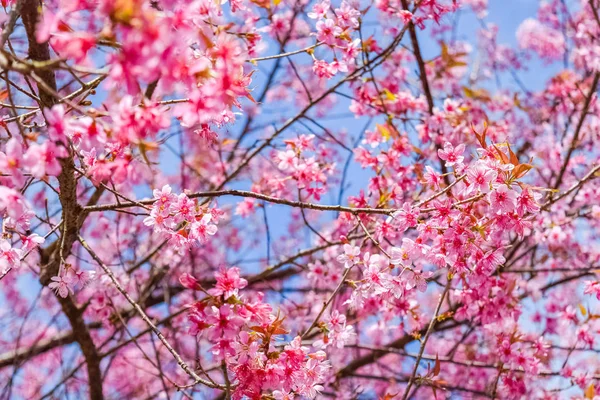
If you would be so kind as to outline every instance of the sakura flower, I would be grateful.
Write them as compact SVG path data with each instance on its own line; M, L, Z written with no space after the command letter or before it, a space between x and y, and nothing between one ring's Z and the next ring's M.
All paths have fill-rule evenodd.
M172 192L172 188L168 185L164 185L160 190L158 189L154 189L153 191L153 195L154 197L160 205L168 205L172 202L175 201L176 197Z
M22 250L18 249L12 247L9 241L0 239L0 269L5 270L9 268L14 268L19 267L20 263L20 259L22 254Z
M398 247L392 247L390 251L390 264L395 265L403 265L403 263L409 259L408 252L407 254L406 250Z
M374 294L379 295L385 292L389 275L382 270L381 265L382 257L377 254L371 256L368 252L364 254L363 261L366 267L363 271L363 278L365 282L365 289Z
M155 232L159 232L165 228L167 221L170 221L170 217L164 215L164 212L157 208L151 210L150 215L143 220L144 225L149 226L153 226Z
M307 398L312 399L316 398L316 396L325 388L321 385L317 384L311 386L307 385L301 387L301 391Z
M97 123L95 119L86 116L74 121L71 125L71 129L67 131L67 135L75 145L80 147L83 151L95 149L95 147L100 147L106 143L106 133L102 124Z
M201 286L196 278L191 275L191 274L187 273L183 273L180 277L179 280L183 287L194 290L200 290Z
M33 143L24 155L23 163L30 171L33 176L37 178L41 178L47 175L54 176L59 176L61 169L59 158L63 158L68 156L67 150L62 146L56 146L52 141L48 141L41 144Z
M497 173L493 170L486 167L482 165L477 165L476 167L472 168L467 171L467 180L471 183L472 187L472 191L479 191L482 193L487 193L491 190L490 187L491 183L496 179Z
M256 358L258 354L259 350L259 345L258 341L254 340L246 331L242 331L239 335L239 341L234 342L233 346L236 351L235 353L238 357L237 362L243 364L247 362Z
M499 213L505 213L510 212L515 210L518 193L510 188L506 185L499 185L492 190L489 194L489 199L493 210Z
M592 348L594 344L595 340L595 332L590 332L590 327L589 325L586 325L578 327L577 332L577 340L579 343L583 343L585 347Z
M413 18L413 14L410 11L406 10L400 10L398 13L398 15L404 24L408 24L412 19Z
M231 305L227 304L223 304L221 307L212 306L208 311L206 319L206 323L213 326L210 329L210 338L215 339L220 337L227 338L232 338L243 323L243 321L234 313Z
M537 201L541 198L541 194L532 191L528 189L524 189L520 194L517 199L517 205L516 209L519 216L523 216L527 213L536 213L541 209Z
M312 12L307 13L307 16L312 19L314 19L325 18L328 10L330 9L330 0L320 0L322 1L318 1L313 5Z
M336 258L339 262L344 264L345 268L350 268L359 261L360 249L358 246L353 246L349 244L344 244L343 248L345 253L340 255Z
M560 59L565 50L565 38L561 32L551 28L537 20L529 18L521 23L516 33L517 40L521 48L532 50L536 52L541 56L550 59Z
M337 21L338 25L344 29L347 28L351 28L355 29L359 27L358 17L360 17L361 13L353 7L346 1L342 1L340 8L336 9L336 13Z
M63 104L58 104L49 109L44 109L44 115L48 124L48 135L51 140L57 142L64 142L68 132L70 128L69 118L65 114L65 110Z
M440 183L442 182L442 178L441 177L432 167L426 165L425 169L426 171L423 176L425 183L431 185L437 189L440 187Z
M212 295L218 296L222 296L226 299L232 296L237 296L240 289L246 287L248 283L246 279L240 277L240 269L235 267L215 273L216 284L214 288L209 291Z
M66 298L69 294L70 290L71 281L67 274L59 274L61 275L51 277L51 283L47 286L51 289L55 290L57 294L61 297Z
M392 217L394 222L397 223L399 231L402 232L406 231L409 227L413 227L417 225L418 221L418 217L420 213L419 207L413 207L406 201L401 208L393 213Z
M446 142L443 149L438 149L438 155L440 159L446 161L446 166L449 167L462 164L465 157L461 155L465 150L465 145L463 144L458 145L456 148L450 143Z
M254 211L256 206L256 202L255 199L247 198L237 204L235 215L239 215L245 218L251 215Z
M95 276L95 271L87 271L79 269L70 268L67 273L68 277L68 281L73 285L79 284L83 286L89 283Z
M338 73L338 72L342 72L343 73L348 72L348 66L346 62L344 61L340 61L336 59L329 65L329 69L332 74L334 75Z
M228 338L215 338L216 344L212 348L212 353L216 358L218 360L223 361L226 359L235 355L235 348L233 347L234 341Z
M6 153L0 152L0 172L11 175L15 184L20 184L23 180L23 159L23 147L17 138L14 137L9 139L5 146Z
M21 239L22 245L21 250L24 252L28 252L34 249L40 245L41 244L45 242L45 239L37 234L34 233L28 236L22 236Z
M89 50L93 48L96 43L96 36L87 32L79 32L75 33L69 32L67 33L54 34L50 39L50 43L53 49L64 58L71 58L79 64L86 64L86 57Z
M171 211L175 214L174 221L175 223L179 223L185 220L185 221L192 222L195 218L195 204L193 200L189 199L185 193L181 193L177 198L177 199L171 206Z
M280 170L285 171L290 169L294 169L298 163L298 159L295 150L287 150L284 152L279 152L277 156L280 161L278 167Z
M293 393L285 391L284 391L277 390L273 391L273 398L277 400L294 400L295 397Z
M343 60L347 63L346 64L351 66L355 64L355 60L358 56L362 50L361 43L360 39L355 39L345 47L343 56Z
M588 294L595 295L599 301L600 299L600 282L589 281L585 281L584 284L584 294Z
M207 241L209 236L215 235L218 229L216 225L211 223L212 218L210 214L205 214L198 220L192 223L190 230L190 238L197 240L202 243ZM198 217L195 218L198 219Z
M479 262L478 267L480 267L485 274L489 274L493 272L497 267L501 265L506 261L502 254L503 249L502 248L493 250L486 252Z
M331 68L330 64L325 61L315 59L313 67L313 70L318 77L328 79L334 76L336 72L335 70Z
M319 21L316 25L317 33L317 40L325 43L329 45L334 45L337 37L342 34L342 28L336 25L333 19L327 19Z
M416 288L421 292L425 292L427 288L427 279L433 276L433 272L429 271L424 272L414 271L407 271L406 285L408 289L412 288Z
M11 226L15 229L18 225L24 227L28 227L31 214L30 206L21 193L13 189L0 185L0 212L4 212L9 216L4 221L4 226Z
M314 347L326 349L329 345L339 349L344 347L355 335L353 327L350 325L346 325L346 317L344 314L340 314L337 310L334 310L329 318L327 325L328 332L324 334L324 338L315 342Z

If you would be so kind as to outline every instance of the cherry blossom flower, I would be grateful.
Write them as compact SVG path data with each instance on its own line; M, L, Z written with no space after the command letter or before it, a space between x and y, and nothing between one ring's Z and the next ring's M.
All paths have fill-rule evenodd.
M20 266L20 261L22 251L19 249L13 248L10 243L6 240L0 240L0 266L2 270L6 270L8 268L15 268Z
M280 161L278 165L279 170L283 170L294 169L298 164L298 160L296 154L293 150L288 150L284 152L279 152L278 157Z
M506 185L497 185L489 194L489 198L492 206L495 211L499 213L504 213L514 211L516 207L518 194L516 191L512 190Z
M413 227L417 225L419 213L421 213L417 207L412 207L409 203L405 202L402 206L402 208L394 212L392 216L393 220L397 225L400 232L406 231L409 227Z
M179 278L179 280L183 287L194 290L199 290L201 289L201 285L199 283L197 279L190 274L186 273L183 273Z
M67 274L58 274L60 275L51 277L51 283L47 286L51 289L55 290L58 295L63 298L68 297L69 293L72 292L70 285L72 284L71 280Z
M22 246L21 250L24 252L28 252L36 248L45 242L45 239L39 235L35 233L32 234L27 236L22 236L21 238Z
M190 230L190 237L202 242L208 241L208 236L212 236L215 235L218 229L216 225L211 223L212 218L210 214L204 214L198 222L198 217L196 217L196 221L192 223Z
M584 282L584 294L589 294L596 295L596 296L600 301L600 282L589 281L585 281L587 282Z
M533 50L541 56L553 59L560 59L565 50L565 40L563 35L559 32L545 25L534 19L529 18L521 23L516 33L517 40L521 48Z
M19 184L23 182L23 148L21 144L15 137L9 139L5 146L6 153L0 152L0 171L11 174L14 184Z
M329 11L330 7L330 1L328 0L323 0L317 2L313 5L312 12L307 13L308 17L312 19L314 19L325 18L328 11Z
M474 168L468 170L467 174L467 178L472 185L473 191L478 191L482 193L488 193L491 189L491 184L495 181L497 174L494 170L487 168L483 165L479 165Z
M344 244L343 248L345 252L337 257L338 262L343 263L345 268L350 268L354 265L359 261L360 249L358 246L354 246L349 244Z
M47 141L40 145L36 143L30 146L23 157L23 163L26 168L28 168L32 175L37 178L43 178L45 175L56 176L60 175L61 168L58 158L65 157L69 154L63 146L58 146L51 142Z
M156 393L166 398L179 396L171 380L196 384L190 390L202 398L265 399L392 397L434 398L444 390L450 397L485 394L508 399L596 396L598 315L600 283L592 276L599 261L600 182L598 178L600 33L594 2L549 1L519 9L515 44L504 41L505 26L486 22L472 35L451 35L465 22L488 14L487 0L376 0L368 5L355 0L302 2L253 1L47 1L30 8L31 0L4 0L0 12L3 41L12 46L1 57L11 79L0 92L0 261L2 327L0 381L11 382L11 395L18 398L52 397L48 390L137 399ZM430 367L392 349L399 347L441 358ZM86 373L55 374L76 358ZM402 366L401 384L391 378L384 364Z
M463 144L458 145L456 148L450 143L446 142L443 149L438 150L438 155L440 159L446 161L445 166L450 167L462 164L465 157L461 155L465 149L465 145Z
M235 267L215 273L216 282L215 288L210 290L211 295L222 296L226 299L232 296L237 296L240 290L247 286L248 283L246 279L240 277L240 269Z
M318 21L316 25L317 29L317 40L318 40L329 45L334 45L338 36L343 32L342 28L336 25L335 21L332 19L327 19Z

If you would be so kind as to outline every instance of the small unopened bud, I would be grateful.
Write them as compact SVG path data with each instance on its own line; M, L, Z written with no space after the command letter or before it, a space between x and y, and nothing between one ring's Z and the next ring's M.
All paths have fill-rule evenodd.
M195 277L194 278L191 274L185 273L184 273L180 276L179 280L182 285L186 288L194 290L200 290L201 286Z

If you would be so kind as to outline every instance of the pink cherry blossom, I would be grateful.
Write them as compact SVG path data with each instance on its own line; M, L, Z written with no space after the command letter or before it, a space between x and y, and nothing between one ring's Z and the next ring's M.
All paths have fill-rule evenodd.
M13 180L16 184L20 184L23 180L23 148L21 144L17 139L13 137L7 142L5 147L6 153L0 152L0 171L11 174Z
M53 176L57 176L60 174L61 168L58 158L67 157L68 154L64 146L56 145L48 140L42 144L34 144L29 147L23 158L23 164L31 173L35 178L41 178L46 175Z
M516 206L517 201L518 193L510 188L506 185L497 185L489 194L489 198L493 209L500 213L504 213L514 211Z
M211 289L211 294L218 296L224 296L225 299L238 294L239 290L247 286L248 283L247 280L240 277L240 272L239 268L230 268L225 271L221 271L214 274L217 282L214 289Z
M358 246L354 246L350 244L345 244L343 247L344 253L339 255L337 258L338 262L343 263L345 268L350 268L359 261L360 249Z
M317 40L325 43L329 45L335 44L336 39L342 32L342 28L336 25L336 22L332 19L325 19L317 22Z
M65 298L68 296L71 291L70 285L72 283L70 279L67 274L63 274L51 277L51 283L47 286L51 289L55 290L60 297Z
M473 191L478 191L482 193L488 193L491 189L491 183L493 183L496 178L497 174L494 170L487 168L482 165L481 165L469 170L467 173L467 178L472 184Z
M9 242L5 240L0 240L0 267L2 267L2 270L6 270L8 268L14 268L20 266L20 260L22 251L19 249L13 248Z
M450 142L446 142L443 149L438 150L438 154L439 158L445 161L446 166L451 167L462 163L464 159L464 156L460 155L465 151L465 147L462 143L455 148Z

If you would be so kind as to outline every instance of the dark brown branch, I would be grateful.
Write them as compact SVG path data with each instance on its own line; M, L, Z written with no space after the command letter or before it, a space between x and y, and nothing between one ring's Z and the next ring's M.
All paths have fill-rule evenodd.
M408 28L414 55L418 64L419 72L419 77L427 102L429 115L433 115L434 103L433 98L427 76L425 65L420 48L414 22L411 20L408 24ZM449 179L447 175L448 171L444 162L440 160L441 169L446 185L450 185ZM402 5L404 10L409 10L408 4L408 0L402 0ZM439 147L436 143L436 151Z
M572 154L577 147L580 133L582 129L585 119L589 111L590 105L598 86L598 82L600 77L600 73L596 72L594 76L593 81L588 94L586 97L578 124L576 127L573 138L564 161L557 177L554 189L558 189L560 186L572 155Z
M387 351L373 351L373 352L356 359L351 362L337 373L337 378L340 379L351 376L356 371L362 367L373 363L390 353ZM425 327L415 334L407 334L384 346L385 348L398 349L404 349L404 347L416 339L417 335L421 336L426 334L428 327ZM445 323L441 323L434 328L434 331L438 332L455 328L462 325L464 322L449 321Z
M415 381L420 362L424 353L428 339L432 332L437 322L438 316L445 298L451 286L452 278L450 274L448 274L447 282L444 290L441 295L431 320L424 337L423 337L418 355L416 359L414 367L403 396L403 400L405 400L409 397L410 390Z
M343 244L339 241L330 244L326 244L303 250L288 258L270 266L260 273L250 276L243 277L248 280L250 287L257 286L260 291L260 283L274 281L286 278L298 272L296 269L280 269L300 258L305 257L332 246ZM16 362L29 359L63 345L73 343L75 340L72 330L71 332L61 333L54 338L31 347L21 349L0 355L0 369L4 367L12 365ZM152 307L160 304L164 302L164 296L151 296L147 297L143 303L144 308ZM176 296L184 290L181 286L168 287L170 297ZM216 283L215 278L209 278L201 281L202 286L210 286ZM101 328L101 322L93 322L87 325L87 330ZM134 309L130 308L121 311L122 317L128 317L134 313ZM347 238L350 240L359 239L365 236L361 235ZM171 316L178 315L179 311ZM99 356L103 358L106 354Z
M420 48L414 23L411 20L408 24L409 35L413 49L413 53L417 61L418 66L419 70L419 77L422 84L424 94L427 100L429 114L432 115L433 113L434 105L433 98L427 78L425 65L423 59ZM404 10L409 10L408 1L406 0L402 0L402 5Z
M325 205L284 199L253 192L240 190L220 190L216 191L199 192L191 194L187 197L194 198L210 198L226 196L231 196L253 198L266 201L271 203L291 206L296 208L309 209L327 211L346 212L354 214L361 214L359 213L389 215L397 210L394 209L360 208L349 207L338 205ZM94 212L138 207L142 205L152 205L157 199L147 199L134 202L125 202L85 207L84 212Z
M70 332L62 333L49 340L39 342L34 346L30 346L6 353L0 355L0 369L14 364L22 360L26 360L61 346L73 343L75 340L73 333L69 331Z
M76 183L73 158L60 159L61 172L58 178L60 189L59 199L62 206L62 217L63 223L60 243L56 242L42 253L42 261L46 264L41 272L40 279L42 285L47 286L50 282L52 277L58 274L62 259L66 258L76 238L81 224L80 220L81 208L77 201ZM86 361L90 394L90 399L99 400L103 399L102 386L102 376L100 366L100 358L92 338L83 318L82 312L71 297L64 298L56 296L73 329L73 337L79 344ZM29 46L28 55L31 60L43 62L50 60L50 52L48 43L38 43L36 37L36 26L40 17L39 13L42 8L42 3L37 0L24 0L22 5L21 16L26 32ZM53 93L57 90L56 79L54 73L51 69L42 69L35 72L40 79L37 84L40 100L40 107L52 107L56 101Z
M39 17L38 13L42 6L41 2L37 0L23 0L21 16L27 35L29 46L28 56L31 60L38 61L46 61L50 60L50 53L48 43L38 43L36 37L35 31ZM57 87L54 72L48 69L38 71L38 76L51 88L56 91ZM52 94L46 92L38 88L39 92L39 96L43 106L47 107L51 107L55 102Z
M161 332L144 311L140 305L124 289L110 269L102 262L98 256L89 246L82 237L78 235L77 238L80 243L109 277L113 284L117 289L127 300L139 315L155 334L175 359L180 367L193 379L195 383L201 383L206 386L214 388L215 386L210 382L205 380L198 376L194 370L189 367L174 348L169 343ZM74 334L78 334L75 330Z

